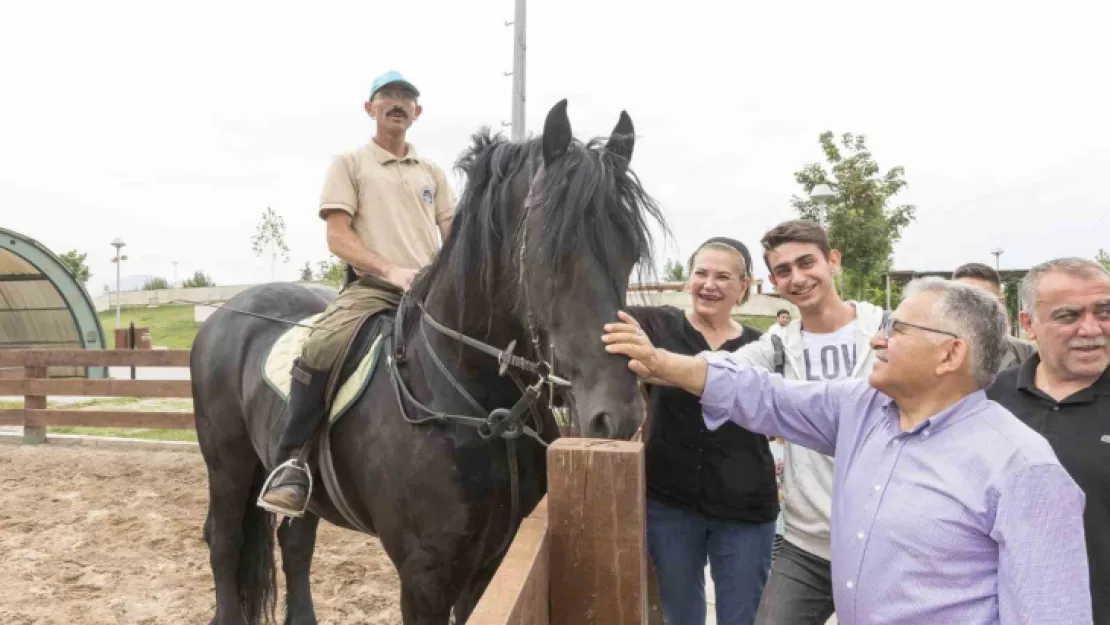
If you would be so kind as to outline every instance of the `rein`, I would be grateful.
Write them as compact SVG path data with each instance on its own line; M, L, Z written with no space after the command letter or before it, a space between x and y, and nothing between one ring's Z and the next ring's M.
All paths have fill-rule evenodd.
M523 435L533 440L545 449L550 445L542 439L542 417L535 406L545 384L569 387L569 382L552 374L550 362L542 361L536 362L512 354L515 340L503 351L444 326L433 317L419 300L411 299L421 313L421 335L427 349L427 353L441 374L478 414L485 414L486 410L449 371L432 347L426 328L430 327L442 335L498 359L500 375L508 374L521 391L521 396L510 409L497 408L489 412L486 418L452 414L430 408L415 398L401 377L400 369L406 361L403 337L405 303L410 297L406 291L398 308L391 339L395 345L389 350L388 363L392 385L402 417L411 424L416 425L433 421L444 424L452 422L476 428L479 437L486 439L505 438L510 482L510 515L509 528L499 548L491 555L487 564L508 551L520 513L520 496L517 439ZM530 386L525 386L516 371L510 371L510 367L537 375L537 381ZM411 417L407 407L412 407L423 413L424 417ZM526 411L532 418L534 427L524 424L523 418Z
M455 390L478 414L487 414L486 418L448 413L430 408L415 398L401 377L400 367L405 361L402 338L405 304L410 298L407 292L403 295L394 324L393 338L394 346L389 357L391 379L403 416L409 423L418 424L434 421L441 423L453 422L476 428L483 440L497 437L512 440L524 435L546 448L549 444L542 439L542 420L535 407L545 383L569 388L570 382L551 373L551 364L545 361L533 361L513 354L515 340L502 350L449 328L436 320L417 299L410 300L421 311L421 318L427 325L421 324L421 335L429 356L436 367ZM499 362L499 375L508 374L523 394L511 408L498 408L488 411L473 397L443 363L432 347L427 332L428 326L442 335L495 358ZM510 371L509 367L537 375L536 382L526 387L514 370ZM427 416L410 417L405 407L413 407ZM527 411L532 417L535 427L524 424L522 418Z
M571 388L570 381L553 374L552 363L542 358L539 335L528 299L524 273L526 241L526 220L531 205L532 191L530 186L521 223L520 270L521 291L525 301L527 329L537 361L513 354L517 340L512 340L504 350L468 336L441 323L429 313L423 302L405 292L398 307L391 338L394 342L388 358L390 377L402 416L408 422L415 425L434 421L442 424L455 423L475 428L482 439L505 438L510 482L511 511L508 531L498 550L491 555L489 562L508 551L520 514L519 473L516 442L523 434L546 449L549 445L542 437L543 420L536 404L548 384L553 402L556 387ZM498 374L503 376L507 374L521 392L521 396L511 408L498 408L488 411L474 398L444 364L433 348L427 332L428 327L441 335L494 358L498 363ZM420 334L432 362L457 393L478 414L485 414L485 418L449 413L432 409L415 398L401 376L401 368L406 362L404 339L404 321L406 300L410 300L420 312ZM537 376L533 385L525 385L519 375L519 370ZM408 406L424 414L420 417L410 417ZM532 417L533 427L524 422L525 413ZM533 187L539 173L532 180Z

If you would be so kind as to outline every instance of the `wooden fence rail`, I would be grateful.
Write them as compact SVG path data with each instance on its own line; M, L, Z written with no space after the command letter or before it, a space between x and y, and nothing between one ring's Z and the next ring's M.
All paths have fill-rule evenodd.
M56 366L189 367L189 350L105 350L31 349L27 350L0 350L0 367L24 367L23 378L0 378L0 395L23 395L23 408L0 409L0 425L24 426L23 443L34 444L45 443L47 426L74 426L179 429L192 429L194 425L193 413L181 411L124 411L47 408L47 396L167 398L191 398L191 382L187 380L123 380L47 379L47 367Z

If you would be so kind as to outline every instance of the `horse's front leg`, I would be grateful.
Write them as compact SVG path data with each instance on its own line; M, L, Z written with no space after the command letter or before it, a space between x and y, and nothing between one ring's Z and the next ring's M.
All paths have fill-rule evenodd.
M453 614L454 618L453 625L462 625L467 624L471 615L496 572L502 560L499 558L486 565L484 569L477 571L467 584L454 606Z
M316 625L317 621L315 616L310 586L310 567L314 550L319 520L318 516L306 511L302 518L283 521L278 531L278 536L282 552L283 570L286 578L287 590L286 602L287 606L285 625Z
M453 605L459 596L465 579L469 577L470 572L453 556L459 553L458 544L433 544L429 542L409 554L398 568L401 585L401 610L404 625L449 625Z

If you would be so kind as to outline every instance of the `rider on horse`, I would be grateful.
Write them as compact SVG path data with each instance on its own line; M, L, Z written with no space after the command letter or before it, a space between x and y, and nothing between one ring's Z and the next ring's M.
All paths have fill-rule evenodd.
M309 469L300 459L323 413L329 376L345 346L351 341L363 317L398 307L402 292L409 288L419 269L430 263L446 236L454 215L456 199L443 171L433 162L419 155L406 140L406 131L423 111L417 100L420 92L396 71L390 71L374 79L365 110L376 122L376 134L366 146L336 157L327 172L318 213L326 222L329 251L352 267L358 279L348 284L317 320L293 368L289 403L290 416L277 450L276 467L259 499L259 506L284 516L301 517L309 495Z

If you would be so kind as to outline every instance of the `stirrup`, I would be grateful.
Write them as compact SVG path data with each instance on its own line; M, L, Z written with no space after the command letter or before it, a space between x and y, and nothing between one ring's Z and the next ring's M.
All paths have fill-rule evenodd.
M296 458L291 458L278 466L272 471L261 488L256 504L263 509L280 516L289 516L295 518L302 518L309 505L313 489L313 476L307 462L302 466L298 464ZM272 481L281 469L286 467L304 473L308 479L308 486L304 501L304 505L299 511L283 509L263 500L263 496L268 492Z

